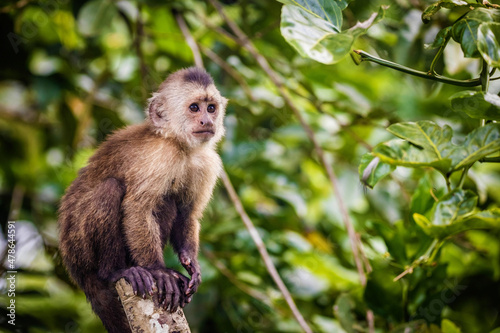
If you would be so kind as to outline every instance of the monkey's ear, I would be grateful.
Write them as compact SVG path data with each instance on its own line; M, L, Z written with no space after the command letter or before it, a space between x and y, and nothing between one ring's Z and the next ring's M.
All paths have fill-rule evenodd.
M163 127L166 122L165 115L162 115L162 113L160 109L160 105L159 101L155 98L153 99L152 99L149 105L149 117L153 123L156 127Z

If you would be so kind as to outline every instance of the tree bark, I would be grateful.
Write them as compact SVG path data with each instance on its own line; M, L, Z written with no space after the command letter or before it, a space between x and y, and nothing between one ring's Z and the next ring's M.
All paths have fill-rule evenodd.
M152 296L148 295L145 300L142 297L134 295L132 288L128 282L122 278L116 284L116 288L126 314L131 329L133 333L191 333L188 323L181 308L174 313L170 313L159 306L157 293Z

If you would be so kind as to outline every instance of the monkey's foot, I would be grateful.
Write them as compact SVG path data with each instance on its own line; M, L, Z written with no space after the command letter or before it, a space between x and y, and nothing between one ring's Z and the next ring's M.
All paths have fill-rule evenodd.
M156 269L149 269L152 275L156 281L158 289L159 303L164 309L168 309L172 313L176 311L179 306L183 308L187 302L188 304L187 298L184 291L185 291L189 283L189 279L182 274L174 270L166 268L160 268Z
M135 295L140 294L144 299L147 293L152 296L153 292L154 280L152 274L147 270L139 266L135 266L124 270L119 273L116 280L123 277L131 284L133 290Z

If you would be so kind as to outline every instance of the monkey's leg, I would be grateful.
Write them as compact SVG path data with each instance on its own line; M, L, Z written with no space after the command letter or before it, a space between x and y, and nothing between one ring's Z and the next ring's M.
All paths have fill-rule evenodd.
M121 203L126 191L123 182L115 178L107 178L93 188L90 196L84 206L85 210L81 213L81 226L85 236L84 240L88 242L93 255L91 272L85 274L82 266L77 273L81 276L82 287L94 311L98 315L109 332L130 332L126 316L115 289L113 281L117 271L123 271L127 269L127 252L121 228ZM79 251L86 251L85 247L79 247L76 243L74 256L79 255Z
M185 291L189 283L189 279L180 273L174 270L165 267L163 262L155 264L149 270L155 279L157 284L160 306L173 312L176 311L178 306L184 307L186 302ZM165 195L154 211L153 216L160 230L161 240L161 249L168 240L175 220L177 216L177 206L174 197L170 195Z
M91 206L94 207L93 223L89 227L90 238L93 239L98 265L97 277L103 281L108 282L115 282L123 277L131 284L134 291L145 297L146 293L152 294L153 284L153 279L150 273L142 267L129 267L127 260L128 255L121 224L122 219L121 204L126 193L126 189L122 181L112 177L106 179L93 189L92 201Z

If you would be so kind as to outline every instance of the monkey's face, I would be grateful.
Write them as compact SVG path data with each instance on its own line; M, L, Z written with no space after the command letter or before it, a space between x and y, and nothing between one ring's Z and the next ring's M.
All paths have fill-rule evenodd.
M225 101L213 84L206 87L198 86L192 84L192 93L184 97L181 105L185 114L180 118L185 120L183 126L185 135L194 144L208 142L212 140L217 141L222 137L224 131L222 122L225 110Z
M216 143L223 137L224 133L223 121L227 100L219 92L213 83L207 84L198 78L192 81L187 80L186 70L182 70L171 75L160 87L159 91L154 94L149 107L149 116L157 130L161 133L166 136L175 138L192 147L199 146L208 143Z

